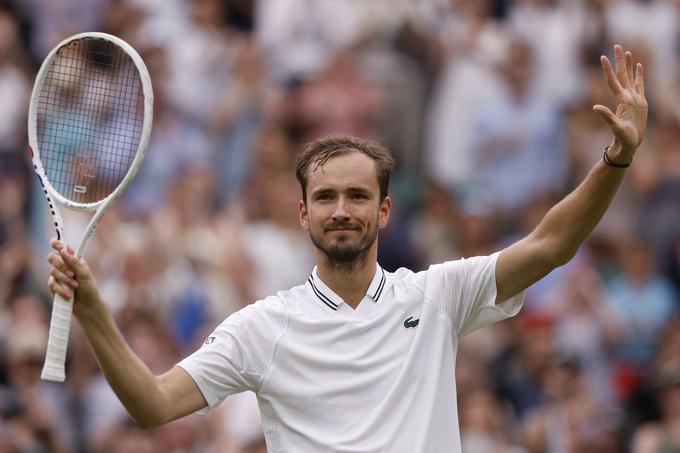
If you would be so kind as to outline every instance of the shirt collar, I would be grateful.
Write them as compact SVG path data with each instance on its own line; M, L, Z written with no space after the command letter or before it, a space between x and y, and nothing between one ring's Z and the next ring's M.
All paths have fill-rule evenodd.
M335 311L345 302L319 278L317 272L317 267L316 265L307 281L317 299L329 308ZM376 271L366 293L366 297L368 297L377 303L382 295L387 279L384 269L380 266L376 264Z

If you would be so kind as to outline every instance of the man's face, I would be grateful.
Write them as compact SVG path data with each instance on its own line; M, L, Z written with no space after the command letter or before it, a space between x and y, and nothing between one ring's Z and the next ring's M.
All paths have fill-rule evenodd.
M301 226L309 231L312 242L327 258L330 264L349 266L365 258L376 244L377 230L387 225L392 201L387 197L381 203L379 187L374 160L359 152L351 152L330 159L321 167L315 169L312 165L308 171L307 190L307 202L299 201L299 214Z

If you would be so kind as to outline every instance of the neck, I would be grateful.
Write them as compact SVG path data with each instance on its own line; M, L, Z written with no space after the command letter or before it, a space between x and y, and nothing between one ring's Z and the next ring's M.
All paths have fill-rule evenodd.
M353 309L357 307L365 295L375 274L377 266L377 251L376 242L368 251L368 253L354 262L341 264L330 262L324 253L316 249L317 273L318 277L344 301L348 305Z

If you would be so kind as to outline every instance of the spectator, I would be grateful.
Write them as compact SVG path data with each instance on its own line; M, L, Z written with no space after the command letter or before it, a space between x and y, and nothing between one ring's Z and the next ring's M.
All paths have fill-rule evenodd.
M584 387L581 363L567 356L554 355L551 359L541 384L545 395L545 401L531 412L526 419L526 445L529 452L556 451L574 453L581 451L616 451L619 447L616 443L614 419L601 408Z
M501 453L521 453L526 451L522 448L513 444L511 430L507 429L515 424L509 407L504 407L488 389L480 388L465 394L460 401L461 412L460 419L462 434L461 442L463 451L471 453L482 453L491 451Z
M532 46L535 58L536 76L532 85L532 93L538 97L561 106L575 104L580 98L583 86L581 78L582 67L580 63L582 53L589 38L588 16L581 1L539 0L520 0L512 10L509 20L511 30ZM560 79L559 85L553 82Z
M626 334L621 343L618 353L618 359L631 364L641 371L650 364L654 356L654 349L661 331L677 311L676 296L674 288L668 280L657 272L651 249L647 243L639 237L633 236L618 240L617 260L620 267L619 272L608 284L611 297L611 308L624 325Z
M305 143L315 137L320 137L334 133L348 134L366 138L377 138L382 118L383 104L383 94L377 85L359 72L355 57L350 54L339 54L318 77L304 81L295 91L289 111L289 119L300 132L300 140Z
M40 302L29 296L23 296L14 301L12 322L7 341L7 386L0 386L4 406L3 415L9 427L10 445L20 450L38 450L43 449L59 453L73 451L75 434L68 408L68 396L55 385L41 381L39 375L47 341L47 332L45 318Z
M536 63L533 51L527 42L520 40L513 40L506 57L499 69L504 85L498 96L483 105L478 113L473 134L475 171L477 182L490 190L499 207L507 216L525 207L536 194L562 190L567 172L567 163L565 157L565 144L560 125L562 120L558 105L536 95L531 88L536 72Z
M493 16L489 1L459 0L453 2L453 14L443 16L448 19L443 27L442 46L446 52L440 73L430 96L424 138L426 152L425 161L426 174L442 186L449 188L474 181L474 138L473 133L474 119L479 117L480 106L491 101L500 95L500 82L494 69L507 50L508 33Z
M680 423L680 362L669 362L659 369L656 377L657 395L657 403L660 409L661 416L660 420L648 423L638 428L633 436L631 452L636 453L655 453L676 451L680 449L680 431L678 427Z
M18 22L0 5L0 98L4 100L0 105L0 116L4 119L0 124L0 153L6 152L22 147L24 143L25 131L24 119L27 114L27 110L30 88L28 77L26 71L26 57L20 51Z

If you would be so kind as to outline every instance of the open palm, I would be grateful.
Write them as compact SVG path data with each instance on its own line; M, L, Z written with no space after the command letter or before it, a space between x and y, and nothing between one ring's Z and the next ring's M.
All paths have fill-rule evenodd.
M614 45L615 70L606 55L601 57L602 66L610 89L616 100L617 104L615 113L603 105L593 105L593 110L600 114L609 125L616 139L624 151L631 156L640 144L644 136L647 122L648 106L644 91L644 71L641 63L637 63L634 75L633 70L633 57L630 51L625 52L620 45Z

